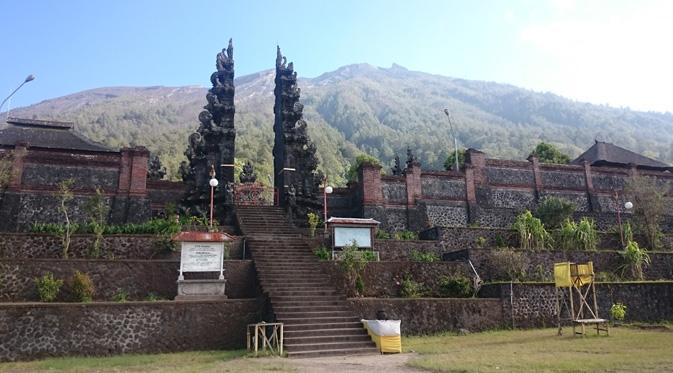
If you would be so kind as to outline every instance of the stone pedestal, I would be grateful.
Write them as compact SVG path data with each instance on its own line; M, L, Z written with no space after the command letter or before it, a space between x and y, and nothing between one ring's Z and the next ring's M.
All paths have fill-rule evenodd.
M227 298L225 291L226 280L222 279L199 279L195 280L177 280L178 288L178 294L175 298L176 301L199 300L197 301L214 300L222 300Z

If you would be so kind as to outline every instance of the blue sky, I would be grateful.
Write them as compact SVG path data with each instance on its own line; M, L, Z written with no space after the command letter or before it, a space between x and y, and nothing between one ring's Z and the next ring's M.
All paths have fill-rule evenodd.
M410 69L461 78L504 82L540 91L549 91L579 100L643 110L673 111L669 92L673 84L673 50L669 45L673 32L673 2L654 0L630 1L518 0L506 1L358 0L320 1L142 1L68 1L0 0L0 96L5 97L30 73L38 78L24 87L12 99L11 106L16 107L87 89L105 86L207 85L216 53L225 46L229 36L234 39L237 76L273 68L276 43L294 64L300 76L312 77L346 64L365 62L386 68L394 62Z

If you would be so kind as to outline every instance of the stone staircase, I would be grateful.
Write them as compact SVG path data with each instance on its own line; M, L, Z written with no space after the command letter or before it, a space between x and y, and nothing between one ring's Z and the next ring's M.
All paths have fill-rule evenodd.
M339 293L335 287L321 271L319 261L302 237L288 222L282 209L275 207L237 207L237 216L240 227L246 238L246 245L254 260L258 278L263 290L269 298L277 321L284 323L284 345L289 357L310 357L332 355L375 353L377 350L358 318L350 308L345 296Z

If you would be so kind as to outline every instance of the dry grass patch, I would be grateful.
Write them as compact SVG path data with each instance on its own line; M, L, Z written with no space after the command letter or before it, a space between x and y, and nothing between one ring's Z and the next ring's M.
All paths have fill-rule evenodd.
M298 372L286 359L278 358L248 358L245 351L239 350L237 351L202 351L161 354L132 354L107 357L76 357L54 358L30 362L6 363L0 364L0 372L14 373L25 372L94 372L98 373L127 372L178 372L182 373L197 372L220 372L239 373L272 371L277 372Z
M569 335L558 337L555 329L546 329L486 332L463 336L445 335L426 337L406 337L403 342L406 350L418 352L421 356L411 361L408 365L436 372L579 372L587 371L596 372L652 372L673 371L673 332L668 331L640 330L628 328L611 328L609 337L603 336L573 337ZM564 329L567 335L569 329Z

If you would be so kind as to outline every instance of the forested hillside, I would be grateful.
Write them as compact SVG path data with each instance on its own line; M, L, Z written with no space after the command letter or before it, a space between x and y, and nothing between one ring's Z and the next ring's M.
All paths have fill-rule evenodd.
M391 165L395 153L403 159L407 146L411 147L425 168L440 169L453 143L443 109L448 108L452 113L460 147L472 147L485 151L490 157L523 159L540 140L553 143L572 156L576 156L596 139L610 142L669 163L673 162L673 114L667 113L641 112L577 102L549 93L539 93L504 84L457 79L411 71L395 65L390 68L379 68L365 64L347 66L311 79L299 79L310 135L317 144L322 167L335 182L344 183L343 176L351 160L361 151L379 157L385 165ZM198 127L197 114L205 103L205 87L114 87L95 89L45 101L28 107L13 110L11 116L74 121L79 132L92 139L110 146L145 145L168 167L170 177L177 178L178 163L182 160L188 134ZM268 181L272 169L273 71L265 71L236 79L237 160L250 160L255 164L261 180Z

